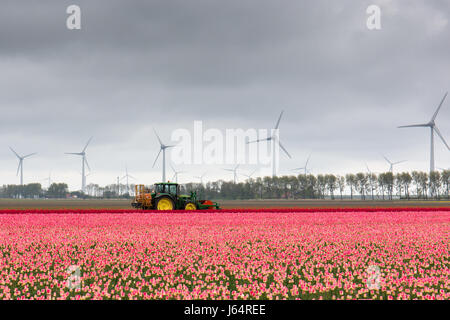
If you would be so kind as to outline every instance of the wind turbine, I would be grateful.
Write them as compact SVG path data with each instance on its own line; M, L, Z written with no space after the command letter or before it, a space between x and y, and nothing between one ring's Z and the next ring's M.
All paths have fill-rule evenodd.
M51 172L50 170L48 177L44 179L40 180L43 181L48 181L48 188L50 188L52 182L51 177Z
M81 152L77 153L66 153L64 154L77 155L82 157L82 185L81 183L82 190L81 188L82 193L85 193L86 186L86 182L85 165L87 166L89 170L91 170L87 160L86 157L86 150L93 137L91 137L87 142L85 146Z
M402 163L407 161L405 160L404 160L396 162L391 162L387 157L383 155L384 159L389 163L390 167L389 172L393 173L393 169L394 165L395 165Z
M32 153L24 156L20 156L20 155L16 153L14 149L11 148L13 147L9 147L12 152L16 155L19 160L19 164L17 170L16 177L19 173L19 169L20 171L20 185L23 186L23 161L24 159L36 154L37 153Z
M224 169L224 170L233 172L234 176L234 184L238 183L237 182L237 170L239 166L239 164L233 169Z
M257 171L257 169L254 170L254 171L249 174L241 174L247 177L248 179L252 179L251 178Z
M311 155L309 155L306 162L304 167L303 167L292 169L292 171L299 171L304 170L304 175L306 176L308 170L307 169L308 163L310 159Z
M127 165L125 168L126 173L121 179L121 180L125 178L126 180L127 191L129 194L129 178L131 178L135 180L137 179L135 178L131 175L130 176L127 169Z
M273 168L273 172L272 174L274 178L276 175L276 169L275 162L276 164L275 141L276 141L281 149L285 152L288 157L291 158L291 156L283 145L282 145L280 140L277 134L281 118L284 112L285 111L281 111L280 115L276 123L273 134L267 138L262 139L258 139L254 141L250 141L246 144L253 143L258 143L262 141L271 141L271 146L273 158L272 163Z
M434 171L435 171L434 150L434 131L439 136L447 148L449 150L450 150L449 146L440 132L435 123L435 120L440 109L448 93L447 91L442 99L437 109L428 123L422 124L409 125L403 126L399 126L398 128L422 127L426 127L430 128L430 173Z
M173 145L167 145L163 144L155 129L154 130L155 134L157 137L160 144L160 149L156 158L153 164L152 168L153 168L157 161L162 150L163 154L163 163L162 178L162 182L166 182L166 178L165 163L165 151L167 148L174 147Z
M200 176L194 176L194 178L200 179L202 186L203 184L203 179L206 174L206 172L204 173Z
M175 182L178 183L178 174L185 173L187 172L185 171L176 171L172 165L171 163L170 165L171 167L174 172L174 174L172 178L172 180L175 179Z

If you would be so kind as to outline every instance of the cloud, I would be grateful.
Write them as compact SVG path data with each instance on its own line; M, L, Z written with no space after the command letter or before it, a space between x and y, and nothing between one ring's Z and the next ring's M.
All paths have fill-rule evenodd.
M429 136L422 130L399 130L395 126L429 119L444 93L450 86L449 4L445 1L415 1L407 6L398 1L285 1L281 4L273 0L244 1L177 0L167 1L76 1L82 11L82 30L70 31L65 28L66 8L71 1L22 3L7 0L3 2L0 14L0 60L1 110L0 147L1 183L15 183L15 159L6 146L13 145L24 152L39 150L39 155L27 163L29 179L46 176L50 167L58 174L70 180L71 188L79 188L78 162L63 155L65 151L77 151L92 134L94 139L89 151L90 162L99 183L111 183L127 162L134 174L153 179L159 176L158 168L149 168L159 148L151 127L156 127L162 136L169 137L172 130L179 128L192 128L194 120L203 120L207 126L220 128L271 128L281 109L286 111L280 127L283 142L295 159L282 159L283 168L297 167L312 152L311 160L317 171L356 171L359 163L370 162L376 169L383 170L385 165L379 152L410 160L403 168L426 170L428 164ZM382 11L382 28L379 32L366 30L366 9L369 4L379 4ZM447 100L437 120L442 133L450 141L450 106ZM449 152L436 140L436 162L444 167L450 160ZM210 167L219 177L225 177L218 167ZM185 168L196 176L200 168Z

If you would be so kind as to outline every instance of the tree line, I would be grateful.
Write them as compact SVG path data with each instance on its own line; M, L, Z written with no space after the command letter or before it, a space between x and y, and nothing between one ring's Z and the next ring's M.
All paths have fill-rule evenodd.
M368 200L390 200L394 198L409 199L449 199L450 175L450 170L444 170L440 172L436 171L430 174L418 171L397 173L387 172L378 174L372 173L361 173L343 175L325 174L301 174L297 176L261 177L248 179L244 182L237 183L220 180L204 184L198 183L187 183L181 185L181 192L187 194L195 190L199 196L206 199L344 199L344 198ZM65 198L69 197L86 198L129 198L133 195L134 185L113 184L103 187L96 184L90 184L86 186L86 195L78 191L70 192L66 183L52 183L47 189L43 189L40 183L31 183L26 185L3 185L0 189L0 197L5 198Z
M43 190L41 183L29 183L31 184L19 185L3 185L0 189L0 197L5 198L41 198L45 197L52 198L66 198L69 193L68 185L64 183L55 183L51 184L47 190Z
M430 174L418 171L397 173L387 172L378 174L361 172L354 174L339 175L329 174L301 174L297 176L261 177L246 180L245 182L237 183L223 181L209 182L205 184L189 183L182 186L183 192L196 191L202 197L212 199L334 199L355 198L365 200L390 200L394 198L411 199L449 199L450 171L446 169L442 172L435 171Z
M0 186L0 198L71 198L69 197L78 198L129 198L132 193L131 190L134 190L134 185L129 185L131 186L112 184L101 188L98 184L90 184L86 186L86 194L79 191L74 191L70 192L66 183L53 183L45 190L40 183L29 183L31 184L19 185L6 185Z

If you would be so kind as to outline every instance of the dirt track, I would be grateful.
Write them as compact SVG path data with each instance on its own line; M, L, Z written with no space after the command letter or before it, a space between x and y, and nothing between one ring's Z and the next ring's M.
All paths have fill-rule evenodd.
M366 201L356 200L266 200L220 200L219 203L222 208L258 208L291 207L310 208L325 207L329 208L334 207L420 207L450 207L450 201L385 201L377 200L373 201L369 200ZM90 208L94 209L98 208L121 209L131 209L131 200L71 200L66 199L56 200L6 199L0 199L0 209L27 209L31 208L38 209L51 209L74 208L86 209Z

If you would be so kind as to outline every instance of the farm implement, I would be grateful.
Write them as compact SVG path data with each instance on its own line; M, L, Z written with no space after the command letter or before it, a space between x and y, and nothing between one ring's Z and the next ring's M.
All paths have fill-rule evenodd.
M171 210L213 210L220 209L218 204L209 200L201 200L197 199L196 192L191 192L190 195L180 195L180 186L176 183L166 182L168 183L156 183L153 191L143 185L135 185L135 197L131 205L135 208L146 210L162 210L166 211Z

